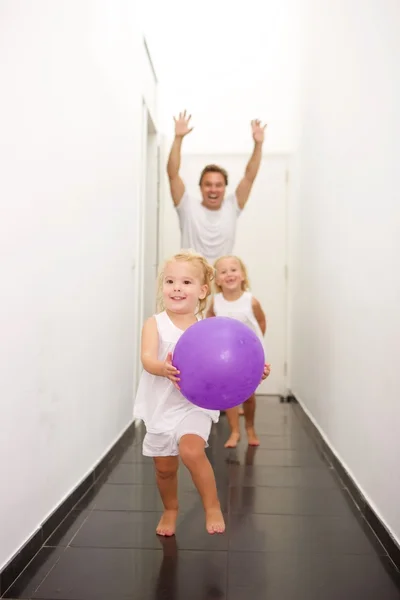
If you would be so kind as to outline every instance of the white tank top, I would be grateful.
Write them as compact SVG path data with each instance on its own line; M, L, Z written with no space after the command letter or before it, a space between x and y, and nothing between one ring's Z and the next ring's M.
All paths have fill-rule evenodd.
M233 318L242 322L252 329L258 336L264 348L264 340L262 332L254 314L252 304L253 295L249 291L245 291L238 300L230 301L225 299L222 293L216 294L213 299L213 311L216 316L223 316Z
M143 420L149 433L163 433L173 430L188 413L195 411L201 411L209 414L214 422L219 421L219 411L210 411L196 406L189 402L173 384L169 379L151 374L143 370L140 380L134 406L134 418ZM154 316L157 326L159 338L158 359L163 362L170 351L173 355L176 344L184 331L175 326L165 311Z

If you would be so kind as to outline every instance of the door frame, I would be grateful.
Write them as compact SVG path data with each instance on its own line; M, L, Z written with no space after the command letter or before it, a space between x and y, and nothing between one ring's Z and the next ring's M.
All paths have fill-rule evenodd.
M134 337L134 359L133 382L134 401L142 369L140 356L141 338L141 332L143 324L144 304L144 267L146 208L146 199L148 180L147 157L149 133L156 136L157 152L158 154L158 136L157 129L146 101L142 96L141 113L140 175L140 179L138 188L137 217L135 232L135 244L134 277L135 303L133 308L134 312L134 331L132 332ZM154 241L158 254L158 230ZM157 228L159 228L160 221L158 217Z
M287 399L290 394L288 385L289 379L289 358L290 330L289 326L290 310L289 302L290 274L289 270L290 258L289 221L291 206L290 197L293 192L291 185L291 176L293 168L293 153L287 152L265 152L262 157L263 160L274 159L283 159L285 162L286 175L285 176L285 219L284 232L285 238L284 261L284 292L285 300L284 329L283 333L284 339L284 356L281 399ZM215 162L219 165L219 159L223 157L233 157L243 159L244 167L249 158L248 153L241 151L239 152L190 152L182 154L182 164L187 159L198 157L209 156L211 162ZM161 210L163 210L163 204L171 201L166 187L162 194ZM277 395L273 394L267 394L262 392L258 396L264 397ZM231 193L238 182L233 182L230 186ZM163 235L160 236L160 245L163 249Z

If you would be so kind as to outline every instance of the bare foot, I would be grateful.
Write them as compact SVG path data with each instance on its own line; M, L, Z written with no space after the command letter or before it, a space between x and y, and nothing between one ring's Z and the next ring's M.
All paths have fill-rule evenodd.
M237 445L240 439L240 434L238 433L231 433L231 434L224 446L226 448L236 448Z
M254 429L255 428L252 428L247 430L248 444L251 446L258 446L260 445L260 441L259 440Z
M225 529L225 524L223 516L219 507L215 509L210 509L206 511L206 529L209 534L213 534L217 533L220 534L224 533Z
M177 515L177 510L165 510L161 518L156 530L157 535L168 537L175 535Z

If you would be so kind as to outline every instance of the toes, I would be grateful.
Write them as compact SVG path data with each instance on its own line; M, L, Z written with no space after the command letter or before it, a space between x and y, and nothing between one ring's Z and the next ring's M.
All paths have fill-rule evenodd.
M224 533L225 529L225 527L221 524L212 524L208 526L207 527L207 532L212 535L217 533L218 534Z
M175 535L175 533L172 529L164 528L157 528L156 530L156 534L165 537L171 537Z
M235 438L229 438L225 444L224 447L227 448L236 448L238 443L240 439L238 436L238 438L234 437Z

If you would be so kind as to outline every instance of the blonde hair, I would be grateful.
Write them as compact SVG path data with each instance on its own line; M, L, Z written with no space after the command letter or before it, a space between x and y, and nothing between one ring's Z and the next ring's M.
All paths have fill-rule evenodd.
M214 279L214 269L201 254L199 254L190 249L188 250L183 250L177 254L166 260L159 274L158 280L157 303L157 311L162 312L165 308L163 297L163 288L165 268L170 262L186 262L192 264L198 268L201 278L201 285L206 285L207 287L206 295L203 299L199 299L196 315L200 314L202 317L207 305L207 300L212 292L212 282Z
M250 288L250 284L246 266L240 258L234 255L227 255L220 257L215 261L214 266L215 271L217 272L219 262L226 259L233 259L237 261L241 270L243 274L244 279L241 283L241 287L243 291L248 291ZM222 293L222 287L217 284L216 279L214 283L215 288L218 293Z

